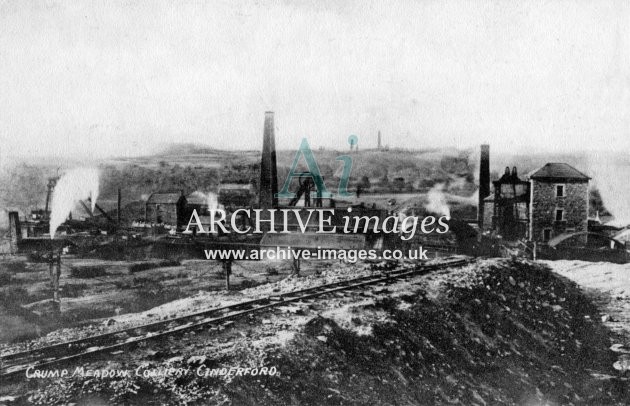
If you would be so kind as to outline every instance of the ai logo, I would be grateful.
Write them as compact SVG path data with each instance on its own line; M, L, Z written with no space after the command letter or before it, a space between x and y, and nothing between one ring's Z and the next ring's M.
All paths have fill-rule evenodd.
M289 187L293 178L310 178L316 187L316 191L311 193L311 197L323 198L346 197L353 197L354 193L349 193L347 189L352 166L352 158L348 155L337 156L336 161L343 161L343 167L338 186L337 194L330 193L327 189L312 151L306 138L302 140L293 162L286 180L280 192L275 195L279 198L295 198L296 194L289 191ZM300 156L304 156L309 172L296 172ZM358 137L352 134L348 139L351 149L356 147L358 143Z

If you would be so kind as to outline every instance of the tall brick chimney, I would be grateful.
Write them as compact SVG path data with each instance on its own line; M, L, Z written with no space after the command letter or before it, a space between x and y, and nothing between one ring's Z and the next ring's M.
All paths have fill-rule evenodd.
M481 145L479 176L478 217L478 222L480 230L483 230L484 216L484 199L490 195L490 146L486 144Z
M19 216L18 212L14 211L8 212L9 222L10 249L11 254L15 254L18 249L18 243L22 240L22 235L20 223Z
M265 209L278 207L278 199L274 196L278 193L277 170L275 139L274 112L265 112L264 133L263 145L261 161L259 192L259 207Z

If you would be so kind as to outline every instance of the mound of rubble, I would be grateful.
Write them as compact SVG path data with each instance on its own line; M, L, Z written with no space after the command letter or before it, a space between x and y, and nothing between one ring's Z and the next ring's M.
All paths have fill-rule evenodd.
M320 404L592 404L624 404L630 397L627 377L618 376L613 366L616 358L608 348L610 344L608 333L600 323L596 308L587 301L574 284L561 280L546 268L528 263L503 261L477 269L467 283L449 284L438 298L430 300L421 292L397 299L384 298L366 312L384 311L390 316L384 321L372 326L372 334L363 336L342 328L332 319L314 318L291 345L274 354L273 361L283 373L282 377L266 381L265 390L236 381L229 389L235 404L292 404L297 403ZM356 323L361 324L363 317L357 313Z
M456 269L389 287L373 293L358 292L353 305L344 307L334 297L326 301L325 308L308 313L308 308L276 317L272 325L256 320L250 323L254 330L240 330L240 339L225 343L221 353L207 342L205 354L197 346L194 351L152 364L180 368L204 364L209 368L274 366L279 373L272 375L200 378L194 375L162 377L132 377L119 380L80 380L56 382L30 396L31 401L46 404L61 400L56 395L63 394L63 401L79 401L95 394L113 403L142 404L188 404L281 405L304 404L362 405L421 404L457 405L622 404L630 397L628 377L613 368L616 357L610 350L609 331L602 325L596 309L573 283L555 275L545 265L509 260L485 260L464 269ZM284 339L269 340L262 346L256 329L267 330L276 327L275 335Z

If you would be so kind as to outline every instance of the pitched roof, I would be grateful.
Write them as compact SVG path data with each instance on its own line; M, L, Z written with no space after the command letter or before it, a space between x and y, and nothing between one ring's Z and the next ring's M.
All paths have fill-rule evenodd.
M172 192L156 192L151 194L147 200L146 204L176 204L182 196L181 192Z
M232 183L223 183L225 184L220 184L219 188L220 192L222 190L251 190L253 186L249 183L242 184Z
M625 239L630 236L630 229L625 229L615 234L613 238L621 240L621 239Z
M561 179L580 180L587 181L591 179L591 178L576 169L570 165L565 163L548 163L541 168L531 173L530 178L533 179Z

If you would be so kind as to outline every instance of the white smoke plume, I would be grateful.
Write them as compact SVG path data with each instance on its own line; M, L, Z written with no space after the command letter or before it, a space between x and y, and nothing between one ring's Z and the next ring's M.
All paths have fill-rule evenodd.
M218 203L218 198L216 193L210 192L206 193L199 191L195 191L190 195L204 200L208 206L208 210L220 210L225 208Z
M446 196L444 192L445 187L445 183L438 183L432 187L432 189L428 192L427 197L428 201L425 207L428 211L445 216L450 220L450 208L447 202Z
M467 197L463 196L456 195L449 193L445 194L449 201L464 204L475 206L475 207L478 206L478 202L479 190L477 189L472 195Z
M608 224L622 227L630 225L630 181L630 159L624 156L609 156L605 154L599 154L594 159L590 159L589 171L588 175L592 177L592 183L599 191L606 209L614 216L614 220Z
M99 171L94 168L75 168L67 172L60 178L55 187L52 198L50 224L50 235L52 240L57 229L67 218L69 214L80 200L91 198L91 208L93 212L99 193Z
M216 194L212 192L208 192L207 195L208 209L211 210L217 210L219 207L218 199Z

